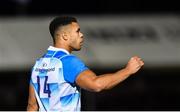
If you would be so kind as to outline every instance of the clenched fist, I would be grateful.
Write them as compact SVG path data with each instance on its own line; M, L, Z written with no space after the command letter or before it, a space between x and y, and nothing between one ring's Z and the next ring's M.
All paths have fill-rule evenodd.
M128 64L127 64L125 69L127 69L128 70L130 74L134 74L135 73L144 65L144 62L141 60L142 59L137 56L135 56L131 58L128 62Z

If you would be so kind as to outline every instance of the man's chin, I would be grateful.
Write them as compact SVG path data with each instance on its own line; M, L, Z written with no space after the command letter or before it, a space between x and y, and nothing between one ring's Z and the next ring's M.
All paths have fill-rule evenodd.
M81 50L81 46L80 48L73 49L73 51L80 51Z

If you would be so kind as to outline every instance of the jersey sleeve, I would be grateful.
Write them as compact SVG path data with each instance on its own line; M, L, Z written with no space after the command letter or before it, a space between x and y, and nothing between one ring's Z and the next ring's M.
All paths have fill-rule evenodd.
M63 64L63 70L64 78L67 82L74 83L76 79L77 76L82 72L88 69L88 67L84 64L82 60L81 60L77 57L73 55L68 55L70 56L67 56L61 59L61 60Z

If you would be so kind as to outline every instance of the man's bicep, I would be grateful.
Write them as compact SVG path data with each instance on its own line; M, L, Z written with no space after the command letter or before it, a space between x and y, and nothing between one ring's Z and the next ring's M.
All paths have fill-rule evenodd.
M94 72L88 69L89 70L86 70L79 74L76 79L76 84L82 88L86 90L93 91L95 91L96 87L96 85L95 80L97 76L96 75Z

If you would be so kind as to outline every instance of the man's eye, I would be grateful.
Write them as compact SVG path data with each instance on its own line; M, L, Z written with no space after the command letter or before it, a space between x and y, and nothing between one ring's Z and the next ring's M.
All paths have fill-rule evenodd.
M80 32L80 29L78 29L77 32Z

